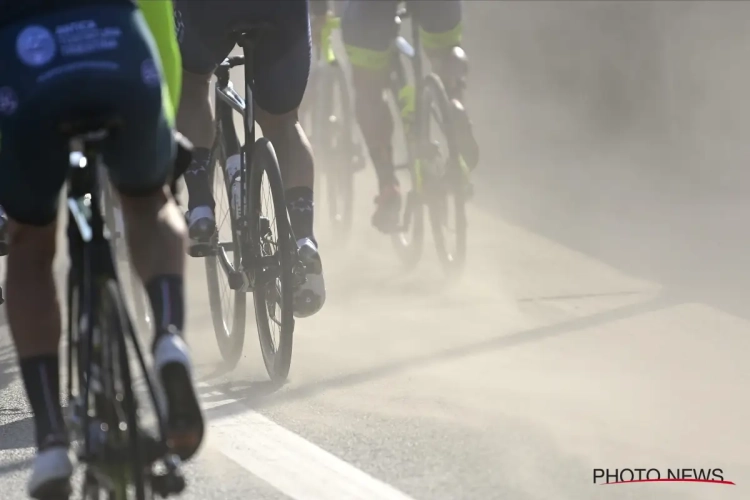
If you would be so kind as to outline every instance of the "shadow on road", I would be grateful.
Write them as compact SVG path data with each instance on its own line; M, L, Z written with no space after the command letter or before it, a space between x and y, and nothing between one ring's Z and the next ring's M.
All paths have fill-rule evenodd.
M465 357L505 349L536 342L612 322L660 310L681 303L681 296L669 293L665 293L641 303L625 306L601 313L564 322L523 331L513 334L496 337L476 343L381 365L361 372L357 372L307 385L303 384L278 394L279 386L270 382L241 383L209 383L211 389L221 393L211 397L215 400L236 400L209 410L209 415L218 418L241 412L248 407L257 409L295 400L307 398L331 389L352 386L399 373Z

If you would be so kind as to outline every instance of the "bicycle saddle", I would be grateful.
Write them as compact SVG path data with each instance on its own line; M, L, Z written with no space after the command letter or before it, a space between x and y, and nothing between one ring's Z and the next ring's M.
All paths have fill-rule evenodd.
M89 140L103 139L109 135L109 132L119 127L122 124L118 116L91 116L69 120L65 120L61 122L59 127L62 134L70 139L80 137Z

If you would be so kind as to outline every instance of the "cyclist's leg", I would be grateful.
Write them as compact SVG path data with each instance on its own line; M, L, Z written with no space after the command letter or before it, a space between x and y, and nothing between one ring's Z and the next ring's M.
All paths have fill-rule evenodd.
M394 127L391 114L383 97L383 91L388 81L388 70L397 28L393 22L397 4L397 0L351 0L346 5L342 18L342 32L353 73L356 115L377 174L380 195L376 198L377 207L372 223L383 232L390 232L397 228L400 206L400 196L393 163L392 138Z
M103 88L101 96L116 104L116 111L125 125L106 144L103 154L113 184L120 195L129 250L133 265L144 284L154 313L155 333L153 344L154 367L166 395L168 436L175 451L184 459L190 458L197 450L203 437L204 422L192 380L190 357L183 339L184 323L184 274L186 235L185 221L170 190L175 148L171 129L162 106L162 81L146 80L142 78L141 66L158 61L158 52L141 15L122 7L115 7L123 12L121 26L123 42L127 41L127 50L118 56L122 74Z
M294 313L299 317L311 316L321 309L325 301L325 288L321 261L313 231L313 200L314 168L312 151L308 140L298 120L298 110L306 87L310 66L311 46L307 7L307 2L299 0L292 2L267 2L263 15L277 26L260 39L255 54L255 84L256 118L264 135L273 143L280 165L291 226L297 240L300 256L306 269L307 280L295 293Z
M230 18L235 7L231 5L217 8L210 2L206 5L189 0L175 2L175 13L183 65L183 80L181 98L177 116L177 129L191 141L194 147L192 162L184 176L188 192L188 216L190 246L201 246L209 242L216 232L215 203L209 179L209 158L214 139L214 125L210 102L211 80L215 68L231 51L233 44L226 37L225 19ZM242 2L233 2L236 6ZM229 12L222 10L228 8Z
M470 121L464 107L463 96L464 85L468 74L468 63L464 52L461 48L462 28L462 9L461 0L445 0L438 2L432 2L428 4L421 2L415 4L419 10L420 28L423 45L432 62L434 69L443 82L453 105L453 119L456 129L460 151L465 162L471 168L477 167L478 159L478 146L474 137Z
M0 51L5 68L0 74L0 87L3 93L3 104L0 110L0 133L3 139L0 154L0 201L9 218L9 250L7 270L7 285L14 291L8 298L6 313L18 357L20 372L34 417L37 453L29 485L29 492L33 497L45 492L63 492L68 488L74 462L68 450L68 438L61 410L59 394L60 385L58 352L61 329L60 311L53 273L53 261L56 248L56 221L58 194L64 182L67 170L67 143L56 138L49 125L52 116L42 100L54 93L58 104L62 104L54 79L37 83L38 78L61 64L48 49L55 47L52 31L61 19L66 19L66 11L59 11L55 16L43 14L3 27L0 31ZM25 47L21 42L23 33L29 25L33 25L36 47ZM31 66L28 61L35 53L45 63L39 67Z
M7 255L7 217L3 208L0 205L0 256L4 256Z

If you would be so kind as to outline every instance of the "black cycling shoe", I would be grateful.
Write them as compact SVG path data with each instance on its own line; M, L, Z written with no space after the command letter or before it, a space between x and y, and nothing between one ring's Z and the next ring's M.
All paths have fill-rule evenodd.
M215 250L215 245L217 238L217 230L213 212L207 207L197 207L191 212L186 213L186 220L188 224L188 233L189 237L188 254L193 257L204 257L213 254Z
M382 190L380 194L375 198L376 210L372 217L372 225L381 232L385 234L390 234L397 233L400 229L401 193L396 185L393 188Z

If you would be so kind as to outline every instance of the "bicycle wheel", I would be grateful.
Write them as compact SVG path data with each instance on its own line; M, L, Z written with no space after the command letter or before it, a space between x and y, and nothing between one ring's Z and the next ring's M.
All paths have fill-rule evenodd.
M296 245L292 237L278 162L273 146L265 137L255 142L248 191L252 205L250 212L250 239L253 254L257 260L255 268L253 294L255 314L263 360L271 380L279 382L287 378L291 362L294 326L293 307L293 267L295 263Z
M346 239L351 231L353 217L354 179L356 157L354 139L355 126L347 80L343 68L336 62L327 67L327 83L322 90L330 93L325 100L327 112L322 121L327 127L322 135L318 140L317 144L325 143L323 160L329 162L324 171L329 216L336 235L342 240Z
M242 354L245 335L246 311L246 296L244 291L230 289L228 276L222 265L221 259L232 269L239 269L241 260L241 246L237 230L238 224L231 206L231 185L225 177L227 159L221 137L221 126L218 130L210 164L209 181L213 187L216 204L215 210L219 240L217 252L204 258L208 289L209 301L214 331L218 346L226 368L231 369L237 365Z
M422 160L425 167L425 197L430 219L435 246L440 262L448 275L454 277L460 273L464 266L466 258L467 225L465 203L465 177L461 170L456 137L450 113L450 102L440 78L433 74L425 76L421 106L424 131L423 140L428 142L420 149L424 156ZM443 140L433 140L432 132L439 132Z
M396 173L404 196L402 206L400 230L391 235L391 240L396 252L402 263L406 268L412 268L417 265L422 254L424 237L424 214L421 171L410 135L402 118L401 107L400 103L404 98L409 99L408 92L413 90L413 86L407 84L404 76L405 72L402 61L396 57L394 61L394 76L387 92L390 107L394 122L403 128L401 135L405 140L406 144L407 158L405 167L397 167ZM407 95L398 95L405 91Z
M137 402L134 392L127 351L127 337L131 335L130 324L118 285L114 280L108 280L100 289L97 309L95 315L94 331L98 333L101 348L100 352L102 392L97 398L96 415L107 427L106 435L107 448L117 450L116 456L126 457L123 463L119 463L115 470L108 468L108 474L114 481L109 491L110 497L116 500L127 500L130 485L134 491L136 500L146 500L146 473L148 465L142 462L141 442L139 435Z

